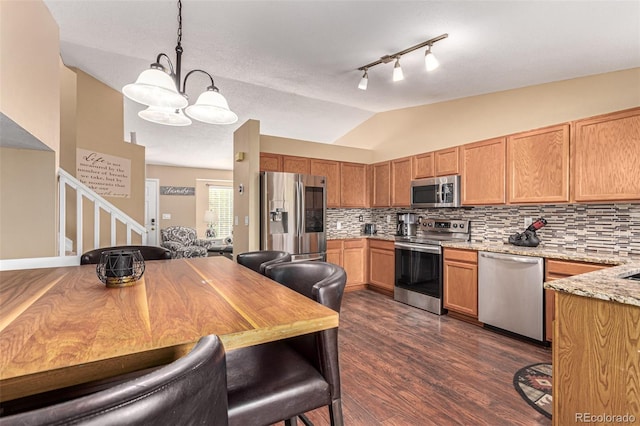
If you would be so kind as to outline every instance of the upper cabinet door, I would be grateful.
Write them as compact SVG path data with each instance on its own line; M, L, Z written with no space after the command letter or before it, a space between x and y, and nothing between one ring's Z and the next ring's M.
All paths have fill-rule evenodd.
M287 156L282 156L282 171L284 172L304 174L310 174L310 159L305 157Z
M461 181L462 190L461 205L482 205L505 204L506 150L506 137L468 144L462 146L460 153Z
M413 174L413 179L429 178L435 176L435 172L434 153L430 152L416 155L412 157L413 167L412 166Z
M411 168L412 162L411 156L391 161L391 205L395 207L410 207L410 193L412 174Z
M459 147L456 147L439 150L434 152L434 162L435 176L457 175L459 172Z
M265 153L261 152L260 155L260 171L269 171L278 172L282 171L282 156L278 154Z
M540 203L569 202L569 124L564 124L509 136L507 140L507 186L509 203Z
M372 207L386 207L390 206L390 161L385 161L385 162L374 164L372 166L373 183L372 194Z
M327 207L340 207L340 165L338 161L312 159L310 161L310 174L320 176L326 176L327 198Z
M341 179L340 186L340 203L342 207L367 207L367 195L368 191L367 182L367 170L366 165L362 164L341 162L340 165L340 175Z
M574 196L576 201L614 201L631 200L636 201L640 199L640 108L633 109L574 122L575 134L572 147L572 160Z

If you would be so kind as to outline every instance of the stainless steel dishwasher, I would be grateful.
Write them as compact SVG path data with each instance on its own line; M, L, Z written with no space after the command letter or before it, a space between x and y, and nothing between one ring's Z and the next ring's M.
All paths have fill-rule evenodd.
M478 318L480 322L540 341L544 340L544 320L543 259L538 257L520 256L487 252L480 252L478 259Z

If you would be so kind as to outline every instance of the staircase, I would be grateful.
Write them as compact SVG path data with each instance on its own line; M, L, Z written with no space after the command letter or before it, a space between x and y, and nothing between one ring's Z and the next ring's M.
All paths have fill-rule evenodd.
M15 259L0 260L0 270L24 269L76 265L80 265L80 257L82 253L100 247L101 236L101 218L105 212L109 216L110 247L123 243L118 241L117 230L119 222L126 227L126 244L132 244L132 236L139 235L142 245L147 244L147 233L146 228L84 184L62 169L58 169L59 214L59 232L57 256L43 258ZM85 224L83 223L85 199L93 206L93 219L92 242L88 247L84 247ZM71 191L75 191L75 211L76 227L75 236L67 235L67 196ZM75 240L75 249L72 248Z

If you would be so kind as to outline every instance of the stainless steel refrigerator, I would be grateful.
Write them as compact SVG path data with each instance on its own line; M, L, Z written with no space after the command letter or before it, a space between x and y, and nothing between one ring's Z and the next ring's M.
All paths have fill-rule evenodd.
M279 250L291 253L293 261L308 260L326 260L326 179L322 176L318 176L278 172L261 172L261 250Z

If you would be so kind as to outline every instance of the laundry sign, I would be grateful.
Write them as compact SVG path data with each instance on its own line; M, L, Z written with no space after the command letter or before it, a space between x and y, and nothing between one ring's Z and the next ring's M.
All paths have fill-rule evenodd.
M131 178L131 160L94 151L78 148L76 160L76 175L77 179L100 195L102 196L126 198L130 198Z

